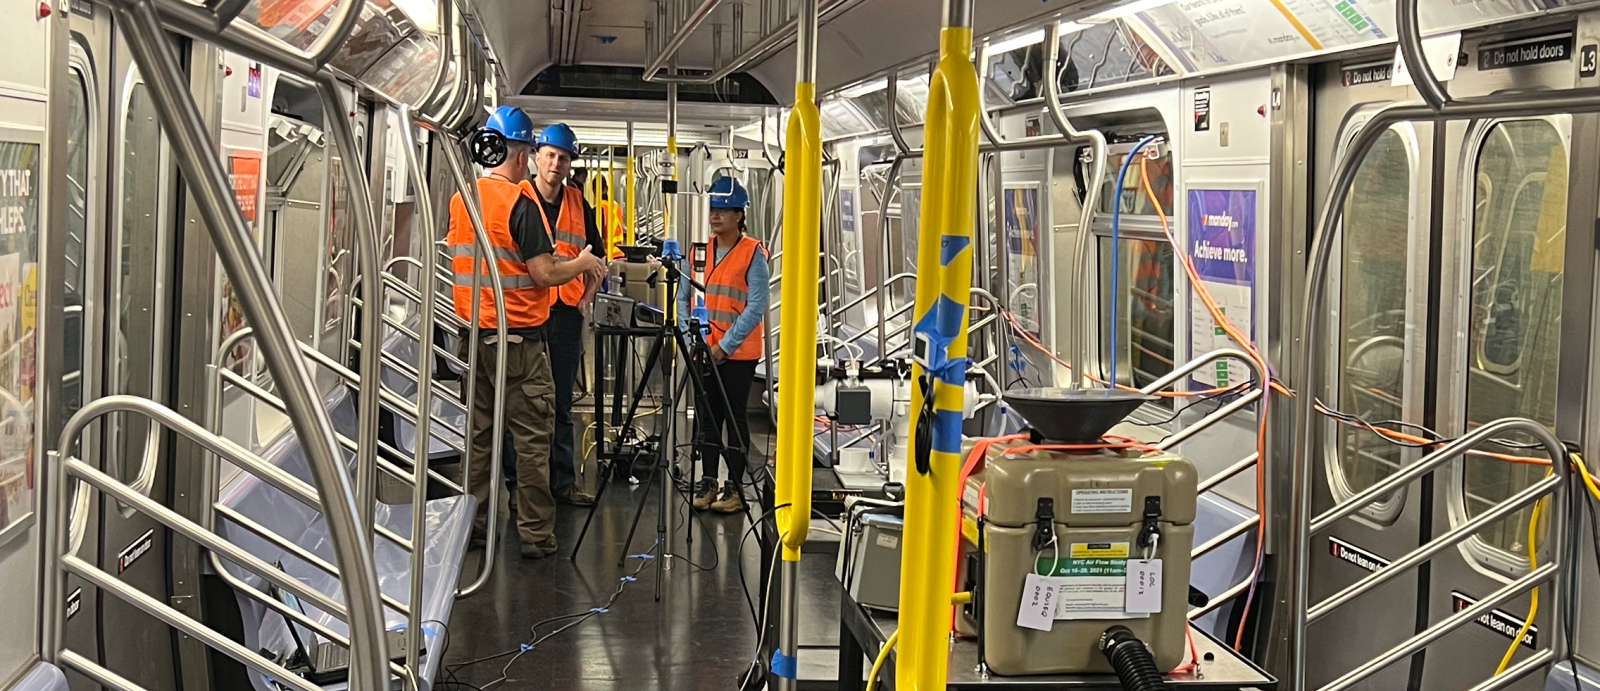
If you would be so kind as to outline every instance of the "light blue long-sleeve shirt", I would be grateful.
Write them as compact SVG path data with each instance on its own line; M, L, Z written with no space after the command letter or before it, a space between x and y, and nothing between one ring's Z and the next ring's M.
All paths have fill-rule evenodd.
M747 297L745 307L725 334L721 335L717 345L725 353L732 354L762 322L768 305L770 272L764 252L755 252L746 271ZM677 302L680 327L686 327L691 306L696 303L691 299L696 292L686 276L680 279ZM717 247L715 258L720 263L732 248Z

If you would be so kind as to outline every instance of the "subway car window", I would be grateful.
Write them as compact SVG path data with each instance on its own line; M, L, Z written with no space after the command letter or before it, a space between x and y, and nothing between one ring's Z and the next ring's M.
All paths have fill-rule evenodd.
M120 145L121 181L118 252L120 268L117 277L115 331L113 344L115 375L107 387L118 393L154 399L157 371L158 249L161 245L162 134L153 102L143 82L134 82L128 92ZM134 416L124 416L114 435L114 453L123 461L116 465L127 473L136 470L145 454L146 443L156 443L149 425Z
M64 284L66 299L64 322L63 402L64 411L69 414L82 406L83 398L84 376L86 269L86 235L89 225L89 202L91 195L89 172L89 154L91 143L89 92L82 72L74 67L70 71L72 78L68 92L67 147L67 180L66 247Z
M1551 120L1536 119L1497 123L1487 131L1477 157L1473 203L1473 246L1465 423L1469 429L1503 417L1527 417L1553 427L1555 423L1567 183L1566 142ZM1484 511L1542 477L1543 467L1470 458L1463 466L1463 499L1468 518ZM1522 510L1478 534L1483 543L1518 555L1526 551L1527 510ZM1491 450L1511 451L1490 443Z
M1150 182L1162 211L1171 219L1174 212L1173 201L1173 180L1170 147L1162 146L1158 156L1149 160L1147 165ZM1130 215L1156 217L1156 209L1144 191L1139 169L1139 163L1136 159L1129 166L1123 181L1120 214L1124 216ZM1129 146L1115 147L1106 160L1104 183L1101 188L1098 212L1111 215L1117 195L1116 180ZM1140 155L1146 155L1148 148L1140 150ZM1115 150L1122 147L1121 153Z
M1404 419L1407 325L1412 317L1407 299L1410 258L1405 249L1412 231L1412 163L1406 134L1394 128L1382 134L1359 168L1344 213L1339 310L1337 319L1338 409L1370 421ZM1337 441L1337 462L1328 467L1335 469L1334 492L1344 498L1361 491L1392 474L1404 460L1405 449L1363 429L1333 423ZM1379 510L1392 508L1387 500Z
M1115 294L1115 306L1111 304L1112 291L1110 283L1111 239L1103 236L1099 240L1100 266L1109 268L1101 271L1100 302L1101 361L1109 360L1109 315L1114 314L1118 321L1117 336L1118 360L1131 370L1119 366L1118 382L1138 387L1152 383L1172 370L1174 361L1173 325L1173 255L1170 245L1163 241L1139 239L1119 239L1118 289Z

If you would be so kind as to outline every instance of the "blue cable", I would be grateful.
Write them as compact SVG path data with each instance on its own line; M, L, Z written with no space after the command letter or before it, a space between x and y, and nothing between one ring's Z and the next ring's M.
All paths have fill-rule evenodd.
M1150 135L1138 142L1125 157L1120 167L1114 192L1111 226L1111 248L1110 293L1111 311L1109 321L1109 367L1108 388L1115 388L1118 374L1117 367L1117 347L1116 328L1118 317L1116 310L1116 302L1118 286L1120 211L1125 178L1129 165L1141 149L1157 139L1157 135ZM1087 203L1095 203L1093 199Z

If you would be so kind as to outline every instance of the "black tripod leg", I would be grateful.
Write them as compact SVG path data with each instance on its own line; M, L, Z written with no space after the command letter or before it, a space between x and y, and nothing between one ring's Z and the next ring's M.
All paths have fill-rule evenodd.
M611 479L611 474L609 471L602 474L593 503L590 507L582 528L569 557L570 561L575 561L578 553L581 549L588 531Z
M651 478L646 484L635 512L630 529L624 542L622 554L619 558L618 564L619 568L624 565L627 557L627 553L630 548L643 513L645 505L648 501L651 489L656 481L660 472L652 474Z

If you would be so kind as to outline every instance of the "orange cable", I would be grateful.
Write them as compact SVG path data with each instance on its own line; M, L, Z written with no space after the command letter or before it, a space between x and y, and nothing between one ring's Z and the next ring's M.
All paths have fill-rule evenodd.
M1174 255L1179 258L1195 292L1206 306L1216 324L1256 361L1262 376L1268 379L1267 384L1271 385L1271 373L1264 360L1251 341L1227 320L1202 282L1191 260L1171 232L1168 219L1150 183L1148 172L1148 157L1140 159L1140 176L1143 188L1158 217L1163 233L1174 250ZM1269 396L1261 396L1258 414L1257 459L1255 465L1257 510L1259 515L1265 515L1265 462L1268 457L1266 446ZM1257 521L1255 558L1250 577L1253 581L1259 577L1264 554L1265 520ZM1236 651L1242 647L1243 636L1256 589L1252 583L1245 601L1233 646Z

